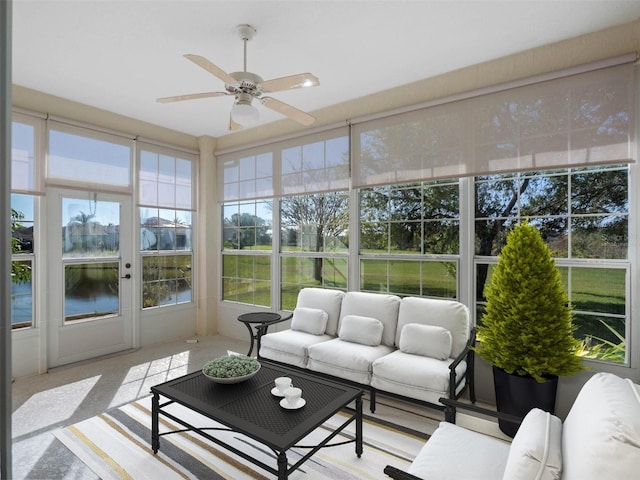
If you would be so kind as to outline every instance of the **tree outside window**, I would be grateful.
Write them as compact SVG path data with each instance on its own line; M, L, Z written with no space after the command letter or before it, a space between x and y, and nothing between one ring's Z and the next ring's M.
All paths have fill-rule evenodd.
M12 234L11 243L12 258L11 267L11 322L12 328L21 328L33 326L33 291L32 287L33 275L33 220L27 220L26 214L12 206L11 211L11 230ZM12 194L12 204L26 205L33 202L31 196ZM28 211L33 209L27 207Z
M24 234L25 228L20 222L20 220L24 219L24 214L12 208L11 211L11 226L12 236L11 243L12 253L14 254L23 252L25 246L24 242L27 241ZM26 283L31 281L31 265L14 261L12 264L12 269L11 274L13 283ZM32 240L32 233L31 235L31 242Z
M415 295L439 298L458 299L457 272L458 268L460 227L459 198L459 185L457 179L367 188L360 191L360 289L366 291L391 293L399 295Z
M291 308L295 306L295 300L300 289L305 287L316 286L346 290L348 274L347 269L348 264L347 259L349 243L348 233L349 219L348 197L345 192L328 192L282 198L280 202L281 232L281 298L282 308Z

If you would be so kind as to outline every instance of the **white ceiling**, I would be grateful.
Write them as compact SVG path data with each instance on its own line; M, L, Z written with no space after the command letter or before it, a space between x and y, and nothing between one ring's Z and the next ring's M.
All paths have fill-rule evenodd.
M308 112L478 63L640 18L640 1L515 0L493 1L415 0L359 1L305 0L271 1L111 0L13 0L13 83L196 136L207 135L216 137L227 135L232 96L163 104L156 103L156 97L224 90L223 82L182 57L186 53L203 55L227 72L243 70L243 46L235 26L250 23L258 32L248 44L248 70L268 79L304 72L312 72L321 79L318 87L269 94L274 97ZM259 105L261 124L283 119L280 115Z

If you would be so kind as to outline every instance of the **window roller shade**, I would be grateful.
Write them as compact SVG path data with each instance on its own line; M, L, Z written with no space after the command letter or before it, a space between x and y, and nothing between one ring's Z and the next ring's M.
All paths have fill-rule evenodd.
M635 123L634 64L625 64L509 89L355 124L352 131L354 175L354 187L360 187L454 177L484 175L508 172L632 162Z
M233 201L301 194L344 190L348 188L350 173L348 127L341 127L222 155L218 157L218 183L219 201Z

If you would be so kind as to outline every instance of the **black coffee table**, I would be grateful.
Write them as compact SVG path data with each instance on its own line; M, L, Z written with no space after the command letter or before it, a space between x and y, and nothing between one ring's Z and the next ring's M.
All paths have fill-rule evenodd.
M355 442L355 453L359 458L363 452L362 439L362 398L363 390L319 377L307 372L290 368L261 359L261 370L253 377L239 384L218 384L207 379L200 370L152 387L152 449L156 454L160 447L160 436L178 432L176 431L159 433L159 418L160 414L216 443L273 474L280 480L284 479L321 448ZM252 457L223 441L220 437L211 435L204 430L222 430L240 433L269 447L278 458L275 467ZM302 388L306 404L298 410L287 410L278 405L281 399L271 394L275 378L281 376L291 377L294 385ZM306 436L355 400L355 409L345 409L350 415L343 423L316 445L304 446L297 444ZM223 425L221 428L201 428L190 424L165 410L167 406L174 403L181 404ZM355 439L344 442L330 443L333 438L355 420ZM286 452L293 447L310 449L299 461L289 467ZM160 403L161 396L169 400Z

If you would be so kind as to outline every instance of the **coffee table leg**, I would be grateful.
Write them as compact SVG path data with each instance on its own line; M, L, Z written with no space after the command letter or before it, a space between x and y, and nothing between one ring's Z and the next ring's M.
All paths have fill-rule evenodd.
M279 452L277 461L278 473L278 480L287 480L288 476L287 469L288 471L288 463L287 459L286 452Z
M360 458L363 452L363 436L362 413L362 394L356 400L356 447L355 445L357 457Z
M159 446L159 394L154 392L152 400L152 430L151 437L152 449L154 454L158 452Z

